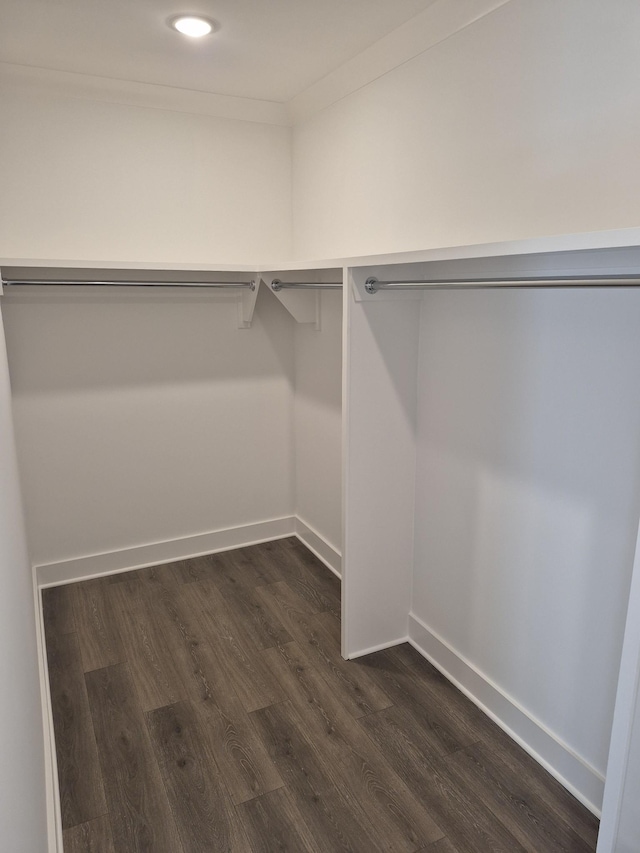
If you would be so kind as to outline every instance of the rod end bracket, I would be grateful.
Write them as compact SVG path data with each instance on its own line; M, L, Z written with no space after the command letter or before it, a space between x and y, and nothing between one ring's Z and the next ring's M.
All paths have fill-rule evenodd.
M365 291L369 294L374 294L378 292L379 286L379 282L377 278L373 276L370 277L365 280Z

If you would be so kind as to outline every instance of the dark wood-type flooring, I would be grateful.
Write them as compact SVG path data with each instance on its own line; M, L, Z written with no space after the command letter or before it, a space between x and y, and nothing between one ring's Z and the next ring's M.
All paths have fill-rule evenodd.
M347 663L339 654L340 589L338 580L294 538L46 590L43 599L58 766L65 853L198 853L206 851L319 853L383 851L445 853L503 853L595 850L598 821L413 649L407 644Z

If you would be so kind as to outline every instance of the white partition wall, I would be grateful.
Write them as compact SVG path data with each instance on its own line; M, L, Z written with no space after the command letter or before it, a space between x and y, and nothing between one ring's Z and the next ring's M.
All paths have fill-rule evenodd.
M412 299L398 300L360 301L365 273L358 271L358 287L350 287L347 299L347 319L345 443L345 568L343 588L343 655L351 658L406 639L412 572L415 458L416 386L419 324L419 303Z
M585 274L586 269L627 273L638 260L633 252L519 257L358 268L348 304L346 394L345 656L352 657L406 638L596 813L601 806L640 505L640 288L405 291L366 295L362 285L369 273L385 280L526 274Z

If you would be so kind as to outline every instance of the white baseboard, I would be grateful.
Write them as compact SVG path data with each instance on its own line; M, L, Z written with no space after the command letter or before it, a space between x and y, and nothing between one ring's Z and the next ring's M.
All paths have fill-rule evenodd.
M407 635L390 641L378 644L374 646L351 653L348 656L348 660L353 660L376 652L381 651L409 642Z
M282 518L175 539L167 541L117 550L107 553L95 554L35 567L36 585L41 588L63 584L196 557L295 535L296 531L296 520L293 515Z
M340 552L336 549L316 530L306 522L296 516L295 519L295 534L300 541L326 565L338 578L342 578L342 558Z
M604 776L520 705L434 632L412 612L409 616L409 641L414 648L429 661L549 772L596 816L600 816L604 787Z

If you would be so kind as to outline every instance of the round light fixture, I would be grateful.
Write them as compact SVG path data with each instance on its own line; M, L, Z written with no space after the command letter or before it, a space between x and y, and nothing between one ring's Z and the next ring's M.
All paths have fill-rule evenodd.
M197 15L179 15L172 17L169 21L169 26L181 33L192 38L200 38L209 34L216 29L216 25L213 20Z

